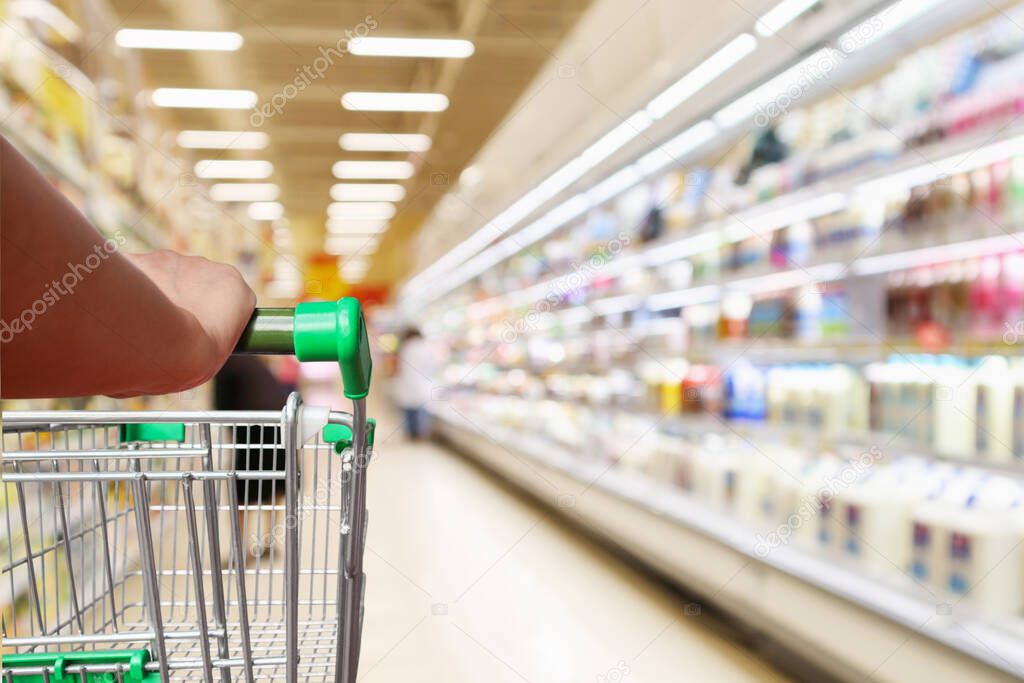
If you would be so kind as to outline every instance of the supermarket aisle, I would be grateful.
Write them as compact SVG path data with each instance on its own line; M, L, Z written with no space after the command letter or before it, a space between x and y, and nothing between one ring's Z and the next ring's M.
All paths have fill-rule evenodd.
M679 680L704 681L779 681L785 679L750 653L708 630L706 618L685 615L682 599L621 564L590 543L580 540L546 513L517 498L460 458L433 444L410 444L403 440L391 415L385 415L371 472L367 604L361 671L363 682L416 681L645 682Z

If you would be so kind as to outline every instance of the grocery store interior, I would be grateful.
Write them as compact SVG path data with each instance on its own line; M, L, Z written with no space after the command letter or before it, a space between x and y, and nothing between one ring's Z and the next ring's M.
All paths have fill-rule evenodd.
M581 682L754 681L990 683L1024 679L1024 2L1012 0L294 0L0 0L0 304L3 436L0 464L0 675L6 681L312 681ZM75 376L57 388L25 365L53 346L53 322L83 306L107 274L130 272L204 330L226 334L216 365L175 383L117 387L118 374L88 331L58 328L69 350L48 374ZM80 211L97 256L67 257L45 216ZM67 277L35 281L24 233L33 232ZM206 357L199 340L169 332L152 361ZM107 300L134 297L139 280L113 277ZM144 338L153 316L122 321Z

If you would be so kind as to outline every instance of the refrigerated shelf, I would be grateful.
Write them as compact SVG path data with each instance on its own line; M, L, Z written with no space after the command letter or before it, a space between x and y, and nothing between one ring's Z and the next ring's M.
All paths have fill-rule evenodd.
M764 555L754 552L753 529L661 483L602 464L582 461L565 448L547 440L464 415L454 407L442 404L434 409L440 435L464 454L664 576L699 594L764 636L845 680L963 682L999 682L1024 679L1024 651L1019 646L1024 627L1020 618L998 620L981 617L953 600L937 601L908 579L899 584L874 578L838 561L822 559L793 547L781 546Z

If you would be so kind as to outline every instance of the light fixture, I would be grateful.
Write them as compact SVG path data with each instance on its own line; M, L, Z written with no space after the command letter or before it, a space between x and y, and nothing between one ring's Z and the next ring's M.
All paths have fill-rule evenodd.
M773 104L776 99L784 96L789 100L795 99L794 92L803 93L819 81L827 78L830 71L842 62L843 56L839 51L832 48L822 48L788 69L725 106L712 117L714 122L722 128L729 128L763 111L772 119L778 112L773 111Z
M473 164L463 169L459 176L459 184L469 189L471 189L480 183L483 178L483 172L478 164Z
M648 103L646 110L654 119L661 118L720 76L753 51L757 45L756 37L743 32Z
M386 202L335 202L328 205L328 214L330 218L342 219L346 218L353 219L371 219L384 220L392 218L396 212L393 204Z
M940 2L940 0L901 0L890 5L852 29L841 35L836 43L844 53L850 54L872 44L881 38L891 33Z
M337 255L370 254L375 252L378 246L378 240L374 238L357 237L337 236L330 235L325 239L324 248L328 254Z
M672 163L681 163L687 155L703 144L711 140L718 132L717 126L709 120L704 120L690 127L646 154L638 160L637 165L646 176L652 174Z
M194 172L197 177L207 179L225 179L229 178L246 179L261 179L270 177L273 173L273 166L269 161L259 160L201 160L194 165Z
M336 162L332 169L334 176L340 179L406 179L411 177L415 171L413 164L407 161L365 161L348 160Z
M179 30L158 30L125 28L117 31L114 41L121 47L141 49L190 50L221 51L236 51L243 45L243 38L241 34L234 32Z
M649 127L653 121L646 111L641 111L634 114L607 133L583 151L580 156L590 167L595 166L627 143Z
M351 54L363 56L415 57L426 58L467 58L473 54L475 50L473 43L467 40L457 39L433 39L365 36L352 38L348 44L348 49Z
M762 37L770 37L820 2L820 0L784 0L763 15L755 24L755 31Z
M342 276L347 280L359 280L364 277L370 266L370 259L364 256L339 257L339 265Z
M623 168L596 185L587 192L587 196L592 205L598 206L641 181L643 177L638 166L634 164Z
M214 201L229 202L246 202L275 201L279 197L280 191L278 185L267 183L217 183L210 188L210 196Z
M443 94L437 93L366 92L354 92L344 93L341 99L341 104L345 109L353 111L400 111L423 112L439 112L447 109L450 100Z
M392 183L338 183L331 186L330 195L333 201L375 201L398 202L405 198L406 191L401 185Z
M348 151L414 152L423 152L429 150L431 146L431 138L423 134L350 133L346 133L340 136L339 143L340 147Z
M247 90L212 89L170 88L158 88L151 94L151 100L154 106L168 108L198 108L221 109L250 109L258 103L257 93Z
M275 202L255 202L250 205L248 209L248 216L254 220L278 220L284 215L284 208L282 204Z
M200 130L183 130L177 134L177 143L180 147L190 149L214 149L257 150L266 148L269 142L269 137L266 133L255 131L222 131Z
M389 222L385 219L362 219L340 218L328 218L326 225L327 230L332 234L342 236L371 236L385 232L389 226Z

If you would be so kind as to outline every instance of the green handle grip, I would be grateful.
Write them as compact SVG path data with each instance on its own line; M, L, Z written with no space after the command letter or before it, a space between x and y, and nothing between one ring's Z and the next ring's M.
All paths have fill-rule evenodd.
M335 302L327 301L301 303L294 309L257 309L247 325L235 349L235 353L252 354L294 354L301 361L337 361L340 367L346 396L351 399L365 398L369 391L372 371L368 337L361 305L356 298L346 297Z

